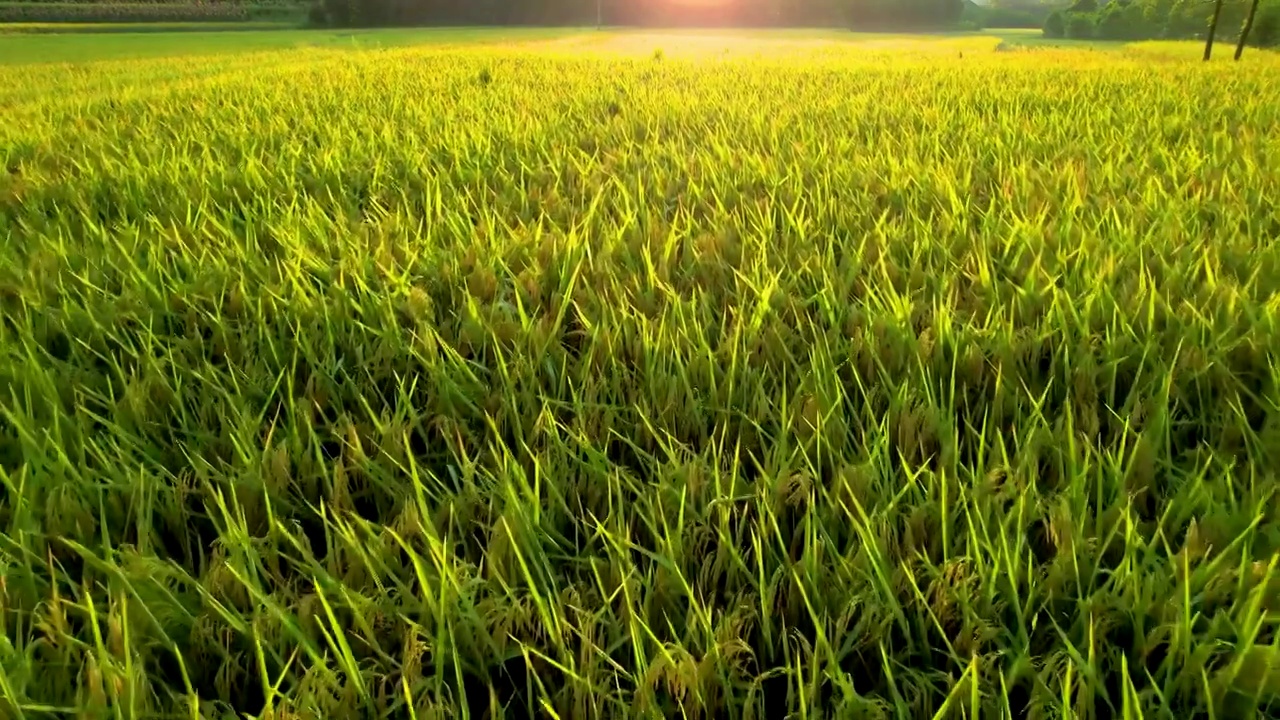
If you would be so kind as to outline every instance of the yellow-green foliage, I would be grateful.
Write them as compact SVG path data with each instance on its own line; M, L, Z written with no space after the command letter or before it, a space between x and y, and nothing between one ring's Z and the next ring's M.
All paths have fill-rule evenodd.
M1275 478L1280 452L1275 360L1280 280L1280 63L1272 54L1201 65L1190 46L996 52L1000 40L604 34L553 40L374 50L294 50L231 56L0 69L0 618L0 716L227 717L231 710L276 718L475 717L891 717L1247 717L1280 690L1272 667L1280 535Z
M301 8L284 5L262 4L249 5L227 2L163 2L80 2L64 3L0 2L0 23L48 23L53 24L72 23L135 23L158 22L169 23L192 22L220 22L276 19L300 21L303 15Z

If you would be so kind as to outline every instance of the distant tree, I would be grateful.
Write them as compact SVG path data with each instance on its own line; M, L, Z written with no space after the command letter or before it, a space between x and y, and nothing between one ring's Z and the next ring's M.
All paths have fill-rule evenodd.
M1198 37L1204 30L1208 20L1207 7L1202 0L1175 0L1164 19L1164 37L1171 39Z
M999 0L983 5L977 5L966 0L964 19L985 27L1004 28L1043 28L1050 14L1060 9L1063 3L1059 0L1051 4L1037 0Z
M1067 18L1065 32L1066 37L1072 39L1095 39L1097 25L1094 15L1089 13L1067 13Z
M1280 45L1280 3L1270 2L1265 6L1258 8L1255 22L1249 37L1249 44L1259 47L1270 47Z
M849 23L854 30L897 30L949 28L957 25L963 13L963 0L851 0L849 7Z
M1066 34L1066 14L1060 10L1056 10L1047 16L1043 29L1043 33L1046 37L1055 38L1063 38Z
M1175 0L1142 0L1138 3L1143 15L1143 25L1150 29L1150 33L1154 35L1158 32L1163 33L1175 4Z
M1136 3L1122 0L1115 0L1107 5L1097 15L1097 36L1102 39L1115 40L1134 40L1143 38L1151 34L1146 26L1143 8Z

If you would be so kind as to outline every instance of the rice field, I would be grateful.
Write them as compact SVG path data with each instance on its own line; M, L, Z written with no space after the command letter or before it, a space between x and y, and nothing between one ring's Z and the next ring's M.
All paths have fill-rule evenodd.
M1280 384L1280 54L1199 63L1195 44L1019 49L998 38L619 32L435 40L411 46L283 47L252 52L0 65L0 718L900 718L1276 718L1280 696Z

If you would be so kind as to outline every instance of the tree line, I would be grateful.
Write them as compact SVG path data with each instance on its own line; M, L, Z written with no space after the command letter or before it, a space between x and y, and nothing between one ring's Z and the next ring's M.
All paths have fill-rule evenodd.
M1201 39L1212 33L1234 41L1238 37L1247 37L1249 44L1264 47L1280 45L1280 5L1273 0L1265 4L1255 0L1111 0L1105 3L1098 0L1078 0L1070 6L1053 12L1045 19L1044 32L1045 36L1074 39L1130 40L1165 39Z
M564 26L721 26L744 27L856 27L861 29L910 30L950 29L958 25L967 0L733 0L712 4L694 4L655 0L319 0L312 15L315 23L335 26L429 25Z
M1046 36L1079 39L1125 40L1202 38L1217 14L1216 28L1238 28L1251 23L1250 43L1261 46L1280 45L1280 1L1268 0L1259 11L1258 0L1077 0L1072 4L1055 5L1052 0L993 0L979 7L970 0L727 0L715 3L690 3L677 0L315 0L311 18L314 24L338 27L410 25L551 26L719 26L742 27L840 27L863 31L975 30L984 27L1042 27Z

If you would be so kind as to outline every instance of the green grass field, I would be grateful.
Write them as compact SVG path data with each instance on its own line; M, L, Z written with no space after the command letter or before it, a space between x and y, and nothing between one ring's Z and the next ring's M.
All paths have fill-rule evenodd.
M0 718L934 718L1255 718L1280 713L1280 494L1280 295L1280 55L1261 52L1200 64L1195 44L1144 43L1097 53L1088 48L1011 47L1008 37L853 36L836 33L450 32L274 33L0 36L0 409Z

